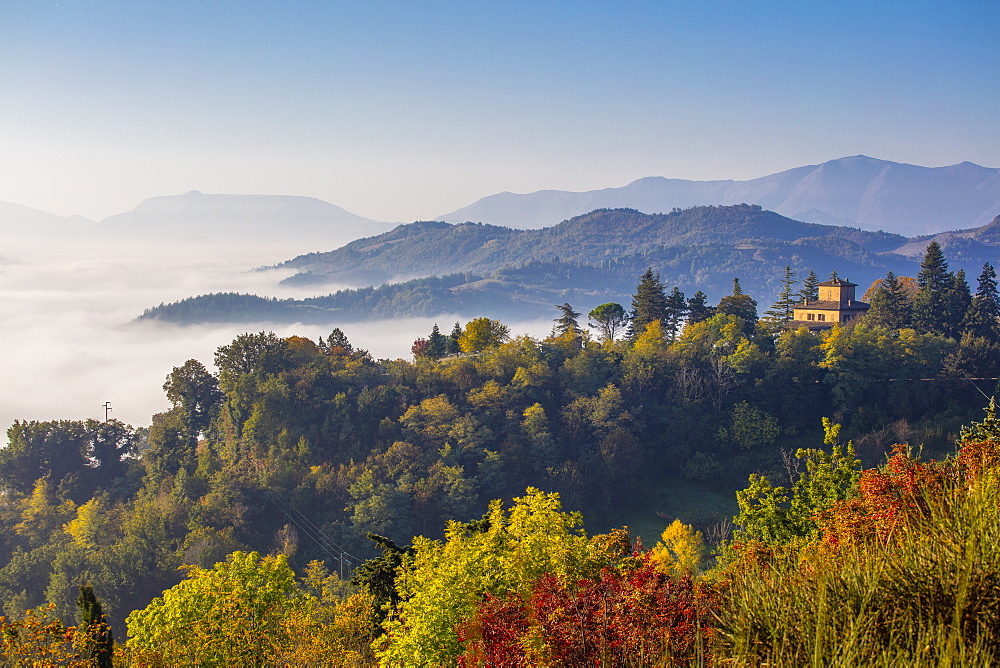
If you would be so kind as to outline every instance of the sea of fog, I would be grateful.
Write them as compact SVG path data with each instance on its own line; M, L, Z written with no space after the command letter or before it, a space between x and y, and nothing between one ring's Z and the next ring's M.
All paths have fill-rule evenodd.
M248 323L181 327L172 325L133 321L145 308L198 294L225 291L251 292L274 297L307 297L349 286L327 286L321 289L278 287L277 282L288 274L250 271L254 267L271 265L316 248L269 244L242 244L134 245L94 242L72 243L50 238L42 243L8 243L0 247L0 426L5 430L15 420L38 420L104 418L104 402L111 402L111 416L134 425L148 425L153 414L169 408L161 386L172 368L194 357L214 371L213 352L243 332L264 330L287 336L294 334L316 339L339 326L356 346L367 349L377 358L408 358L413 339L427 335L435 321L447 332L458 318L452 315L381 322L332 322L326 325ZM509 324L513 333L543 336L551 329L551 319Z

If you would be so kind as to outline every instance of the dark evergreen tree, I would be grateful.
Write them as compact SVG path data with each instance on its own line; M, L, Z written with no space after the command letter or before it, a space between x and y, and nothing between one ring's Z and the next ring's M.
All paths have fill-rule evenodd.
M459 354L461 352L461 348L459 344L459 341L463 333L463 330L459 322L456 322L448 338L447 347L447 353L451 355Z
M448 345L449 339L441 333L436 322L427 340L428 344L428 356L438 359L444 356L448 353Z
M927 247L917 278L918 290L913 306L913 326L921 331L945 335L950 331L949 318L948 294L954 286L954 277L948 270L948 266L940 246L936 241L932 241Z
M663 285L658 274L654 274L651 268L648 268L641 278L632 301L630 336L633 338L644 331L647 325L656 320L666 320L666 298Z
M327 345L330 350L336 352L338 348L343 352L349 353L353 352L353 347L344 333L340 328L335 328L330 334L327 339Z
M990 263L986 263L978 279L978 288L972 299L962 328L976 336L995 341L1000 340L1000 296L998 290L995 270Z
M740 285L738 277L733 279L733 294L722 298L716 308L718 313L733 315L742 319L744 324L744 333L749 336L753 334L758 319L757 310L757 302L748 295L744 294Z
M807 276L803 281L802 288L799 293L799 297L801 301L814 301L818 300L819 291L818 287L820 282L814 270L810 270Z
M953 276L952 283L946 293L944 303L945 308L944 321L946 329L946 335L953 338L958 338L962 330L962 325L966 318L970 309L972 296L965 274L964 269L959 269Z
M579 337L581 333L578 321L581 313L574 311L569 303L555 306L560 311L560 316L554 320L555 324L553 330L554 336L561 336L566 334L572 332L574 336Z
M84 658L90 659L93 665L99 668L110 668L114 665L112 661L114 644L112 629L108 624L101 605L89 584L80 586L80 593L76 602L79 609L79 622L81 629L85 631L89 637Z
M688 309L684 294L675 286L666 300L665 305L665 316L663 320L664 330L669 341L673 341L677 335Z
M885 278L881 280L877 290L871 299L870 309L865 317L868 323L893 329L899 329L909 327L911 323L912 311L912 304L908 294L896 274L890 270Z
M781 281L782 287L778 295L778 299L764 315L764 319L772 331L779 331L784 324L792 320L794 306L797 302L796 296L792 289L795 283L795 275L790 266L786 265L784 275Z
M711 306L707 305L707 295L703 292L699 290L687 301L687 323L696 323L707 319L714 314L715 308Z

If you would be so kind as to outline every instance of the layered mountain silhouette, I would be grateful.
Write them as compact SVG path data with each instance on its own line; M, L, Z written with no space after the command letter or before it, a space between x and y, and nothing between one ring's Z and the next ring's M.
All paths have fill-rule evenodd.
M755 204L794 219L816 223L853 226L871 230L883 230L911 236L985 225L1000 212L1000 169L982 167L969 162L945 167L925 167L857 156L797 168L746 181L696 181L658 177L642 178L623 187L581 192L546 190L528 194L498 193L436 219L449 222L475 221L518 228L545 227L598 208L633 208L648 212L663 212L700 205Z
M677 285L689 295L700 289L715 299L730 291L733 277L740 278L744 289L763 303L771 303L787 265L802 279L810 269L825 279L832 271L865 287L891 269L899 275L914 275L929 238L909 239L900 235L796 221L753 205L744 205L696 207L664 214L647 214L631 209L600 209L541 230L519 230L478 223L415 222L374 237L357 240L335 251L302 255L277 266L298 270L285 283L314 286L332 283L384 283L381 287L366 287L305 300L273 300L250 295L220 294L196 297L150 309L142 317L181 323L216 321L286 321L329 322L448 313L522 318L551 312L552 304L568 301L586 312L601 302L616 301L627 305L639 275L651 266L668 286ZM949 244L962 244L952 267L978 273L984 261L993 261L1000 249L1000 241L994 241L1000 220L941 238ZM918 253L908 252L913 245L923 243Z

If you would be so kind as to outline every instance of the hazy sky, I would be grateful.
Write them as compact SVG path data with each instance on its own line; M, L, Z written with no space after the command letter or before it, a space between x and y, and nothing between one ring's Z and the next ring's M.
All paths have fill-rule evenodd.
M672 0L631 2L381 2L333 2L0 0L0 199L65 215L77 213L96 219L131 208L147 197L196 189L207 192L313 195L375 220L407 221L437 216L499 191L579 190L622 185L641 176L742 179L855 154L932 166L968 161L1000 168L1000 2L865 2Z

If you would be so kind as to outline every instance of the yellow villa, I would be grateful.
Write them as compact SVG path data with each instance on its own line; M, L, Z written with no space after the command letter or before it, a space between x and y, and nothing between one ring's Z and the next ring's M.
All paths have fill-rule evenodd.
M845 279L834 278L818 285L819 299L811 301L807 300L798 304L793 307L793 320L786 325L793 328L805 326L812 330L826 329L838 323L843 324L867 312L870 304L855 300L855 289L857 285Z

